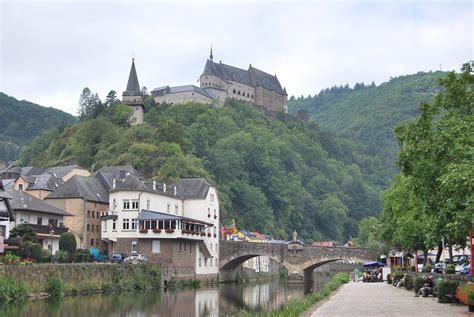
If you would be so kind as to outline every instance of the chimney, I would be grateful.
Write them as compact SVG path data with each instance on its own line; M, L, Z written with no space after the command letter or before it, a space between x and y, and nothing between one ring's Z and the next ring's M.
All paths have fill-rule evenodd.
M116 180L114 177L112 187L114 190L116 187Z
M153 180L153 190L156 190L156 180Z
M120 170L119 172L119 176L121 179L125 178L125 171L124 170Z
M175 185L174 187L174 190L173 193L175 197L177 194L177 190Z
M163 183L163 192L166 192L166 183Z

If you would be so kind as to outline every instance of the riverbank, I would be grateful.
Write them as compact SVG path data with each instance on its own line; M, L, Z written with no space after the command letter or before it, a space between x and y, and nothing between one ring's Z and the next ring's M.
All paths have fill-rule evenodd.
M50 295L54 292L58 292L62 295L90 294L101 292L107 292L141 290L156 288L161 287L161 271L159 266L152 264L130 265L95 264L37 264L24 266L16 265L8 265L0 266L0 276L4 283L19 289L19 291L12 292L7 288L0 289L0 298L4 298L4 301L13 301L24 298L26 293L29 298L44 298L46 294Z

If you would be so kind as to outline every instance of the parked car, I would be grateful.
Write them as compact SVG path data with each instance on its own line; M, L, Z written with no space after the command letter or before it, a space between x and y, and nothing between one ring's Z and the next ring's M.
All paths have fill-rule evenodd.
M458 274L466 275L470 273L470 263L469 261L465 261L463 262L462 262L457 265L456 264L455 273Z
M110 258L111 263L123 263L124 261L128 256L126 254L122 253L114 253Z
M90 260L94 262L108 262L109 259L107 255L100 252L99 249L95 248L89 248L90 254Z
M143 263L147 263L149 262L148 258L141 254L133 254L124 260L124 263L134 264Z
M447 266L447 261L441 261L443 262L439 262L435 263L434 267L433 272L438 273L443 273L444 271Z
M469 255L454 255L452 259L452 262L457 265L467 261L468 263L470 259Z

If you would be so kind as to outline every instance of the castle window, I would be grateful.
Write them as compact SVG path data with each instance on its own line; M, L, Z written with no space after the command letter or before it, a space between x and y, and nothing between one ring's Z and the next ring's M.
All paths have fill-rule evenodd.
M254 95L252 93L251 98L254 98Z
M247 97L250 97L250 95L251 94L247 93Z
M238 94L239 96L241 93L239 89Z
M233 89L233 93L236 94L236 89Z

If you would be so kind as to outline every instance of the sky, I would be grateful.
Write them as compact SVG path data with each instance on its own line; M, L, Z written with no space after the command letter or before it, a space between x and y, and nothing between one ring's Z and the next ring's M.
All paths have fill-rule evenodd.
M271 74L276 74L290 96L313 95L322 89L336 85L353 85L358 82L379 84L397 76L432 70L459 70L463 63L474 59L473 28L474 11L472 1L227 1L58 1L18 1L0 0L0 91L14 97L57 108L75 115L77 114L79 96L84 87L88 87L103 99L111 89L121 94L126 87L132 56L135 60L140 85L152 89L160 86L193 84L197 86L212 44L214 60L247 70L249 64Z

